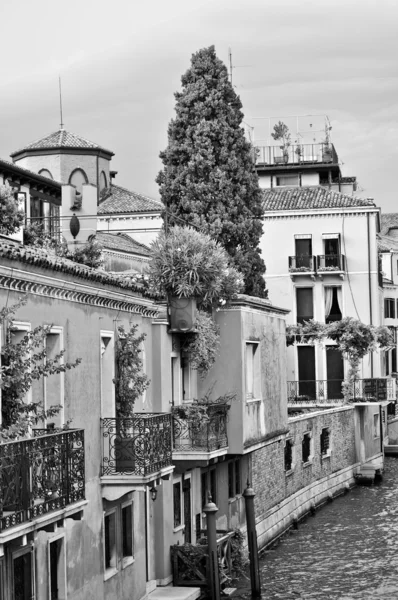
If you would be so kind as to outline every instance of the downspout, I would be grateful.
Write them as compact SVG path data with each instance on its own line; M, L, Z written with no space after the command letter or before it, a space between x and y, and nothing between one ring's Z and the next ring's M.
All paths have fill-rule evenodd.
M149 580L149 560L148 537L148 522L147 524L148 514L147 504L148 498L148 486L145 486L144 499L145 497L145 509L144 513L145 523L145 555L146 577L146 582L150 581Z
M99 204L99 156L97 153L96 160L96 176L97 194L97 207Z
M370 321L370 325L374 324L373 323L372 312L373 312L372 303L371 276L371 266L370 243L370 224L369 213L367 213L367 224L368 258L368 281L369 299ZM371 378L373 378L374 367L373 362L373 351L370 355L371 367Z
M380 433L380 450L383 454L384 448L383 425L382 416L383 414L382 405L379 405L379 413Z

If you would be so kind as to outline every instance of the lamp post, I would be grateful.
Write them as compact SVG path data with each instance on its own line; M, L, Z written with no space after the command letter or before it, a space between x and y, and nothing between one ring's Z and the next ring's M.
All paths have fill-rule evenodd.
M248 480L247 482L247 486L243 493L243 496L245 500L246 518L250 567L250 573L252 596L254 598L261 598L261 588L257 540L256 527L255 523L254 500L255 494Z
M202 510L206 513L207 539L208 543L209 565L209 574L210 592L211 600L220 600L220 594L219 571L217 548L216 521L216 514L218 511L218 507L212 501L210 493L208 494L208 502Z

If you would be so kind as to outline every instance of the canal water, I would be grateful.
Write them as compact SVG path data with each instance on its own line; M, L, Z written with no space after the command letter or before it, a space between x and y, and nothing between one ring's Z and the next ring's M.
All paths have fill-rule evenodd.
M398 600L398 458L386 457L383 481L373 486L359 486L352 489L347 495L339 497L299 524L298 530L291 530L278 545L262 554L260 562L263 600L314 599L319 600L389 599ZM250 599L250 582L241 582L236 596Z

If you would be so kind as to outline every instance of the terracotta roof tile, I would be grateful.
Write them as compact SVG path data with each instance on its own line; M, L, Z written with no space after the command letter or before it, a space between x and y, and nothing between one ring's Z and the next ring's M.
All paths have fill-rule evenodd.
M127 252L149 257L150 255L150 249L145 245L138 242L128 235L123 233L103 232L97 231L95 238L103 248Z
M163 208L163 204L159 201L150 198L138 193L130 191L120 186L113 185L109 189L109 193L100 203L98 210L99 215L132 213L137 212L161 212Z
M381 215L381 225L380 234L384 236L388 236L388 233L391 228L398 228L398 213L385 213Z
M362 198L343 194L339 192L329 190L321 186L314 187L282 188L275 188L268 190L263 190L263 207L265 212L274 211L281 211L330 208L357 207L366 206L375 206L374 200L370 198Z
M13 152L10 156L13 157L24 151L63 148L100 149L112 155L114 154L111 151L101 147L101 146L73 133L67 131L63 129L59 129L58 131L52 133L29 144L18 150Z

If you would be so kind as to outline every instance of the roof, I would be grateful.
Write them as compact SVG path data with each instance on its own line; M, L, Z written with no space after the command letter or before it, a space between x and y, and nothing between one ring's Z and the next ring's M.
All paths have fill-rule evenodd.
M70 274L76 277L100 283L102 285L107 284L130 291L138 293L143 296L152 299L160 298L159 294L148 292L143 282L142 277L123 277L92 268L52 254L43 248L38 248L31 246L25 246L17 245L11 241L0 239L0 258L8 259L30 264L34 266Z
M38 181L60 191L61 191L61 183L48 177L42 175L3 159L0 159L0 169L3 168L14 173L23 175L37 182Z
M275 188L267 190L263 190L263 208L265 212L274 211L302 210L330 208L361 207L375 207L374 199L368 198L362 198L343 194L339 192L333 191L321 186L316 186L312 187L284 188Z
M111 184L113 185L107 190L108 194L105 191L105 196L98 208L98 215L120 214L140 212L161 212L163 208L163 204L159 201L150 198L138 193L130 191L125 188Z
M128 235L121 232L117 233L96 231L96 240L100 243L103 248L125 252L127 252L149 257L150 255L150 249L145 245L138 242Z
M391 228L398 228L398 213L383 213L381 216L381 225L380 234L384 236L388 236L388 233Z
M109 154L114 155L111 151L101 147L101 146L73 133L69 132L64 129L60 129L57 131L52 133L29 144L18 150L13 152L10 156L13 157L25 151L38 150L44 150L64 148L73 149L89 149L102 150Z

